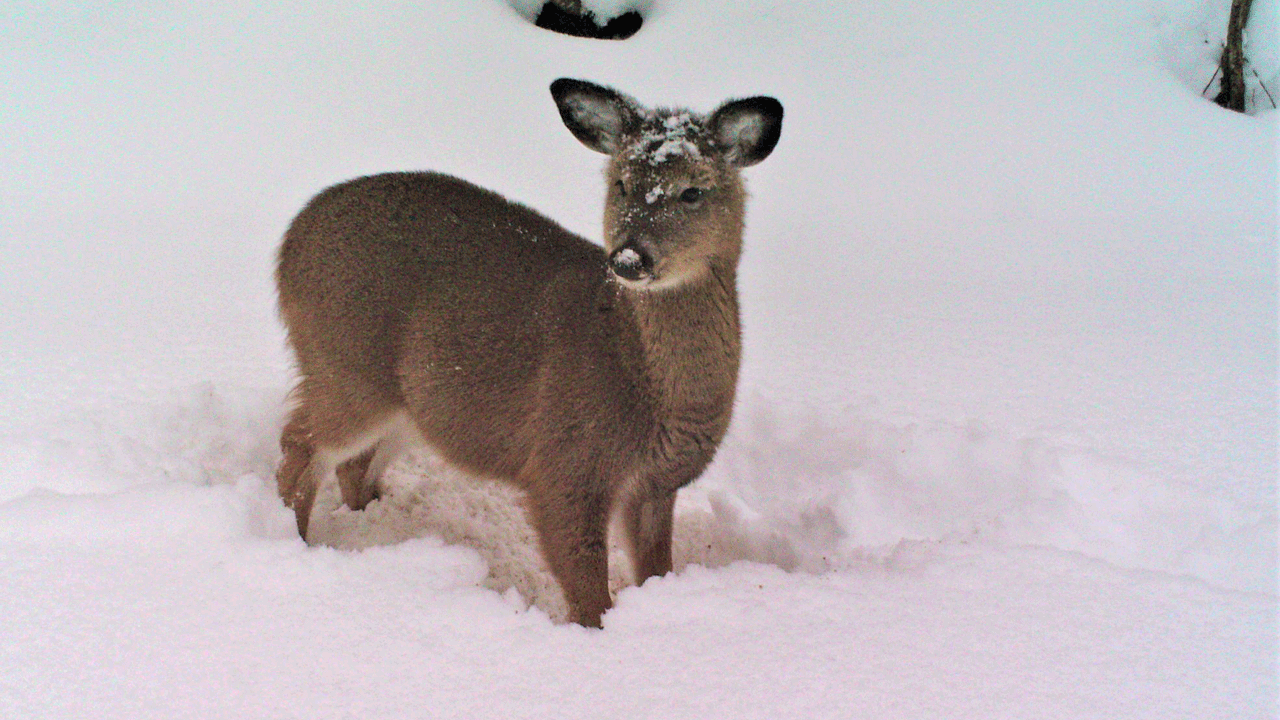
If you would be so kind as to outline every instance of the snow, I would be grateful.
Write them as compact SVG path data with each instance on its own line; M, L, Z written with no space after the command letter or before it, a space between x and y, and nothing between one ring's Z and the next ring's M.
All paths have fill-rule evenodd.
M702 130L702 124L699 119L687 112L677 112L670 114L658 114L645 118L646 129L638 137L625 151L627 158L646 161L651 165L656 166L676 158L686 158L696 162L702 158L701 154L691 135L696 137ZM657 199L646 196L646 200L650 205Z
M1261 718L1277 716L1277 113L1229 114L1201 97L1225 21L1225 1L998 4L650 2L639 34L608 44L534 29L524 4L492 1L362 9L258 3L150 9L11 3L0 23L0 168L0 507L0 718L473 717ZM434 169L470 178L598 239L603 192L599 161L561 125L546 86L561 75L607 83L649 105L711 111L727 98L772 94L787 108L781 142L765 163L745 171L752 193L741 278L746 350L735 421L714 466L678 502L674 574L635 587L615 571L616 605L597 632L559 623L564 603L537 554L516 493L418 454L394 467L387 495L363 512L317 512L323 546L304 546L271 485L290 369L271 289L273 252L285 225L311 194L339 180L385 170ZM1277 36L1253 28L1249 50L1263 80L1276 73ZM1255 0L1254 15L1275 26L1276 2ZM603 18L632 6L590 4Z
M616 254L614 258L615 263L621 265L634 268L640 268L643 264L641 257L633 248L622 248Z

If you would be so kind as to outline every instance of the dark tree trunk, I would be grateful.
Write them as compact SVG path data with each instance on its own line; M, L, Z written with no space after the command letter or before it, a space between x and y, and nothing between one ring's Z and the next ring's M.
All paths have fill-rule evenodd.
M1216 103L1228 109L1244 112L1246 103L1244 67L1243 32L1248 20L1252 0L1232 0L1227 36L1220 62L1221 79L1219 92L1215 99Z

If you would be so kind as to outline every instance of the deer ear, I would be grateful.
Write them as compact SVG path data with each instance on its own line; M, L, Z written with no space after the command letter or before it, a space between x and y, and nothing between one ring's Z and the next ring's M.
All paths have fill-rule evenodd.
M578 80L562 78L551 83L550 90L565 126L586 146L598 152L613 155L622 147L622 136L638 126L642 111L632 99L609 88Z
M706 124L718 147L722 149L729 164L739 167L751 166L765 159L772 152L780 137L783 115L783 107L775 98L763 96L727 102L712 114Z

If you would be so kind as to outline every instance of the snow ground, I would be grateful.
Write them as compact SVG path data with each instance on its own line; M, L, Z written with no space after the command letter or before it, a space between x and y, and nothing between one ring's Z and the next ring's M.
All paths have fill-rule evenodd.
M1276 112L1235 117L1200 99L1206 40L1226 18L1213 2L944 5L889 1L836 5L652 1L643 31L623 44L575 40L539 31L502 1L354 10L335 3L117 9L18 2L0 10L0 168L0 407L0 717L664 717L1245 718L1277 716ZM390 495L362 514L339 510L319 520L331 547L304 547L270 487L282 401L291 377L270 287L271 253L292 213L319 187L363 173L410 168L443 169L507 193L592 238L599 233L599 161L561 127L545 87L558 75L611 83L646 102L709 109L728 96L774 93L788 109L779 150L749 175L753 196L742 279L747 355L735 424L715 465L679 502L675 575L620 591L601 633L555 623L563 605L536 554L512 492L463 478L426 456L396 466ZM1275 77L1276 42L1257 32L1255 65ZM1255 14L1274 22L1276 3L1255 0Z

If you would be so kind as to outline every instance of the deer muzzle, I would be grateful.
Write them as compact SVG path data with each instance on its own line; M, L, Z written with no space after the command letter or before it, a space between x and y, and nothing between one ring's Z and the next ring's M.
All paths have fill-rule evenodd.
M618 278L635 283L653 279L654 262L651 254L638 242L633 239L612 251L607 262L610 269Z

